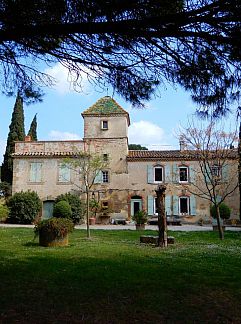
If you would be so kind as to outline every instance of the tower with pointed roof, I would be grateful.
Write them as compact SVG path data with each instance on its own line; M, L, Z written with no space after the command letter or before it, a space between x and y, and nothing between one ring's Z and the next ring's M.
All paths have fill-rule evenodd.
M128 134L128 127L130 124L129 114L112 98L109 96L105 96L97 101L97 102L82 113L82 117L84 118L84 139L104 138L108 139L115 138L127 138Z

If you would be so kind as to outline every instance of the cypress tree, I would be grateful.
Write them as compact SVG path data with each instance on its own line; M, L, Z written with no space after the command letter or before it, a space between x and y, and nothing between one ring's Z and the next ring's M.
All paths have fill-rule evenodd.
M30 128L28 134L28 136L31 136L31 140L36 141L37 141L37 115L36 113L31 123Z
M13 170L13 164L12 153L14 153L15 145L14 141L23 141L25 137L24 124L23 100L19 93L18 92L16 99L12 115L11 123L10 123L8 136L7 141L6 150L4 156L4 160L1 169L1 180L10 183L8 184L12 184Z

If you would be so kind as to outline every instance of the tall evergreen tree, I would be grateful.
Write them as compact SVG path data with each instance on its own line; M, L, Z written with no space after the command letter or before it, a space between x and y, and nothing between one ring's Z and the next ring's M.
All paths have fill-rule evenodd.
M31 123L30 128L28 134L28 136L31 136L31 140L36 141L37 141L37 115L36 113Z
M12 184L13 168L13 162L11 154L15 152L14 151L15 141L23 141L25 137L24 124L24 119L23 102L22 98L18 92L12 115L11 123L10 123L6 149L4 156L4 160L1 169L1 180L9 183Z

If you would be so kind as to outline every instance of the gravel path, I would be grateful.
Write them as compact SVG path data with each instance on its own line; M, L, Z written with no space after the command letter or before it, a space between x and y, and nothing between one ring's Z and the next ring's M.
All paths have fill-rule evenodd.
M168 230L173 231L212 231L212 226L210 225L205 226L191 225L183 225L181 226L168 226ZM90 227L91 229L108 230L135 230L135 225L133 224L129 224L125 225L91 225ZM11 228L32 228L35 226L33 225L28 225L8 224L0 224L0 227ZM226 227L227 232L228 231L241 231L241 227ZM149 230L157 230L157 226L155 225L146 225L146 229ZM74 228L79 229L86 229L86 225L78 225Z

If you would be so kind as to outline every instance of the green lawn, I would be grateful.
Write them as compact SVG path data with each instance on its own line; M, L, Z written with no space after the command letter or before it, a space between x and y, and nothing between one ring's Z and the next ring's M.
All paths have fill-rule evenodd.
M65 248L44 248L38 246L37 241L33 242L33 229L13 229L0 228L0 323L241 323L241 233L227 232L223 242L219 241L217 233L209 232L175 232L169 233L175 237L176 243L164 250L139 244L140 233L133 231L92 231L92 241L85 240L85 231L77 230L70 236L70 246Z

